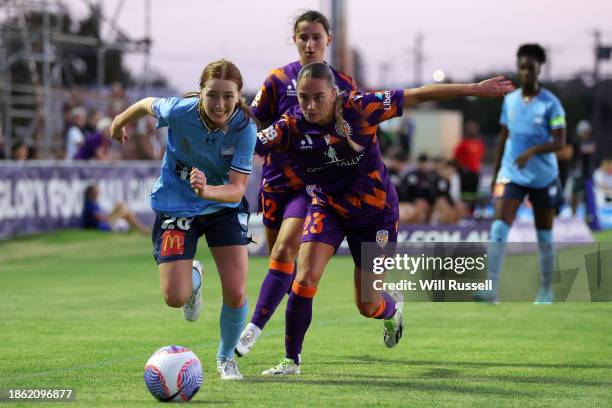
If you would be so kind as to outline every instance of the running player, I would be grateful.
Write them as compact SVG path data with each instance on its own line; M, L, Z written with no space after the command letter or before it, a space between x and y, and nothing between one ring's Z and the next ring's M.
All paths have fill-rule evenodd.
M361 315L384 320L384 342L387 347L395 347L402 334L402 300L384 292L376 294L374 300L362 296L361 242L396 243L398 217L397 194L390 181L378 147L376 134L377 124L402 114L403 109L423 102L461 96L500 96L514 89L510 82L500 77L474 84L451 84L431 85L413 89L365 93L338 94L333 73L327 64L316 62L304 66L298 75L297 88L299 105L288 110L280 119L267 129L258 133L257 152L263 154L273 151L284 151L299 166L295 169L306 183L317 186L308 192L312 195L303 229L301 246L298 257L298 272L293 284L286 311L285 358L277 365L261 374L299 374L302 344L312 316L312 301L326 265L346 236L353 257L356 303ZM368 280L369 273L363 275Z
M540 259L541 285L535 300L535 304L550 304L553 300L553 292L551 287L554 257L552 230L556 207L562 203L562 193L558 176L558 166L555 152L564 147L566 135L565 112L559 100L549 91L543 88L538 79L541 67L546 61L545 50L539 44L524 44L517 50L517 65L518 77L521 87L505 97L500 118L501 130L495 165L492 189L499 198L496 204L496 215L490 231L490 242L488 252L488 278L492 280L494 290L476 293L475 299L494 303L498 303L498 282L503 260L507 238L517 210L527 195L533 207Z
M220 275L223 297L220 322L221 338L217 356L217 367L222 379L242 379L233 355L241 330L244 326L248 310L246 295L248 206L243 198L251 168L256 136L256 126L252 120L250 111L241 98L242 76L234 64L224 59L207 65L200 78L200 91L189 94L184 98L145 98L134 104L114 119L111 130L113 137L124 143L127 139L125 125L149 114L158 120L157 127L169 126L166 152L163 159L161 175L154 186L151 195L151 206L157 214L152 236L155 259L159 266L161 289L168 307L183 307L185 318L193 322L200 316L202 264L194 259L199 238L204 234Z
M250 322L242 333L236 349L238 356L244 356L249 352L259 337L262 331L286 293L288 294L295 274L295 261L298 251L309 197L305 191L305 185L294 169L295 163L291 162L285 152L272 152L265 155L260 190L260 197L263 214L263 219L270 257L269 269L262 283L257 303ZM301 67L309 63L323 61L325 51L332 41L332 36L328 20L322 13L310 10L297 17L293 26L293 39L299 55L299 60L277 69L273 70L262 86L252 105L252 111L262 130L280 118L281 114L291 107L297 105L297 77ZM332 69L338 90L349 92L355 90L352 78Z

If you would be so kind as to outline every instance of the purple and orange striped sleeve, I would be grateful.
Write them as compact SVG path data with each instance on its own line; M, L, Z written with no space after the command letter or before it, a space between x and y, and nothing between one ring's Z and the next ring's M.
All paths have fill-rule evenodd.
M256 119L259 126L266 127L271 123L276 113L276 77L275 72L278 70L273 70L265 80L251 104L251 110L253 115Z
M288 124L287 122L289 118L284 114L283 117L265 129L262 130L257 133L257 140L255 150L256 153L262 156L279 150L284 144L284 140L288 132Z
M348 98L345 107L355 111L372 126L376 125L392 118L402 116L403 112L403 103L404 101L403 90L389 90L387 91L381 91L364 93L352 92Z

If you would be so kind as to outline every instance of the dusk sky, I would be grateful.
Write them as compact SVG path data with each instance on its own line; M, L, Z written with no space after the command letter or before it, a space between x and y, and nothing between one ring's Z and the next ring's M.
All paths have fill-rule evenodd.
M548 49L552 79L566 78L579 71L591 71L593 66L593 29L600 28L604 45L612 45L612 0L584 0L578 1L556 0L508 0L501 2L486 0L434 0L424 1L378 0L347 0L348 39L350 46L358 50L364 59L367 85L386 87L409 84L413 79L412 61L408 53L417 32L423 33L425 59L423 70L423 82L432 82L432 72L442 70L455 81L470 81L475 74L513 70L515 50L523 42L539 42ZM180 92L196 88L201 69L209 62L221 58L231 59L242 70L248 91L257 89L270 70L296 60L298 55L291 41L292 18L307 9L317 9L329 15L329 0L298 1L266 0L152 0L152 68L167 77L172 85ZM144 0L128 0L124 4L118 20L119 27L134 38L144 37ZM82 18L87 12L86 2L82 0L65 0L75 15ZM137 74L142 72L143 57L134 55L127 58L130 69ZM120 0L101 0L105 16L111 16ZM601 73L612 77L612 60L602 64ZM387 78L383 81L380 68L385 61L390 64ZM102 33L109 33L109 26Z

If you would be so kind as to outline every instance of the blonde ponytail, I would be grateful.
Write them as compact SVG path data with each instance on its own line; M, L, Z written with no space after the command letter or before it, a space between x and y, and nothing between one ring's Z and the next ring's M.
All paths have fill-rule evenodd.
M336 124L336 130L340 136L346 138L349 145L355 152L359 152L363 151L364 147L352 140L351 135L351 129L349 124L344 119L342 114L343 110L343 95L339 92L334 102L334 116Z

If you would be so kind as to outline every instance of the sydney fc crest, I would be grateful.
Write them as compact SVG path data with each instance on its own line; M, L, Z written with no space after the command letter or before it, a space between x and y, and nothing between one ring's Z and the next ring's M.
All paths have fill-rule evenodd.
M235 146L231 145L222 145L221 148L221 155L222 159L228 161L232 159L235 153Z

